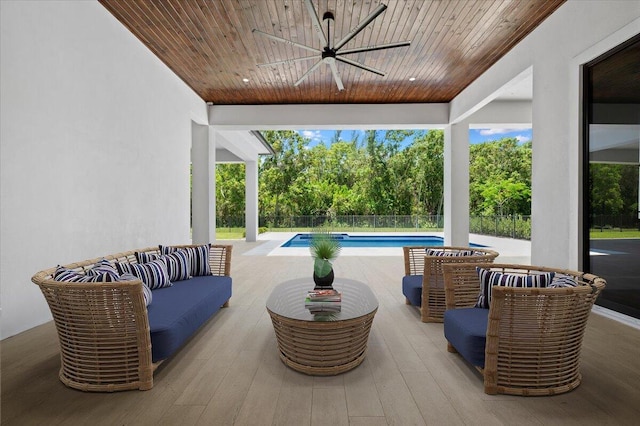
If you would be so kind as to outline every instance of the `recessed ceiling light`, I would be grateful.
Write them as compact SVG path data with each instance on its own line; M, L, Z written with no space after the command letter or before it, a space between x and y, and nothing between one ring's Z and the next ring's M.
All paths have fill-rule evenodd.
M415 77L411 77L410 76L409 81L414 81L417 79Z
M247 78L243 78L242 81L246 83L248 83L250 80Z

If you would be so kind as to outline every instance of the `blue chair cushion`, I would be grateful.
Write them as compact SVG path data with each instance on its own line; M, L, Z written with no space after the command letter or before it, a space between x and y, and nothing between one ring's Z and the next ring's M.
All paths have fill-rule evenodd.
M413 306L421 307L422 293L422 283L423 275L405 275L402 280L402 291L404 295L409 301Z
M156 362L167 358L179 349L193 334L200 327L231 298L232 280L230 276L195 276L193 279L173 282L172 286L159 289L153 291L153 303L147 307L152 348L152 361Z
M486 336L489 309L479 308L469 308L451 309L444 312L444 334L449 343L458 351L463 358L473 365L484 368Z

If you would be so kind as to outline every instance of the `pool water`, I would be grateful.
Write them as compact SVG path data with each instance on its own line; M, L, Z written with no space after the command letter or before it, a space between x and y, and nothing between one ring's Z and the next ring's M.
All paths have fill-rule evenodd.
M431 236L383 235L351 235L344 233L333 233L332 236L340 241L341 247L392 247L415 246L444 246L443 238L438 236ZM299 233L280 246L282 247L309 247L309 243L311 239L311 234L307 233ZM474 244L470 244L471 247L483 247L480 245Z

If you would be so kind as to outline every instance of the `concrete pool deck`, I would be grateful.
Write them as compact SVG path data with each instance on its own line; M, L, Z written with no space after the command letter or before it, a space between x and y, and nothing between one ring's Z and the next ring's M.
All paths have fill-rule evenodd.
M530 241L474 234L470 234L470 239L472 243L485 246L500 253L495 262L503 263L530 264L531 245ZM258 236L257 245L243 254L249 256L309 256L309 249L296 247L279 247L300 232L267 232ZM403 256L402 247L361 248L343 247L340 256ZM398 235L425 236L443 236L443 232L405 233L383 232L347 232L351 235Z

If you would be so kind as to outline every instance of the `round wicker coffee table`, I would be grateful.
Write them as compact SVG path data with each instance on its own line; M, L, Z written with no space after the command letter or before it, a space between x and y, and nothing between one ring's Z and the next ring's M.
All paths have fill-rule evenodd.
M378 305L378 301L368 286L358 281L345 279L337 279L332 286L342 294L342 300L339 312L331 312L312 314L305 306L305 298L308 291L314 288L314 281L310 278L293 280L278 284L266 302L266 306L272 320L282 361L291 368L306 374L323 376L340 374L356 367L364 360L370 330Z

